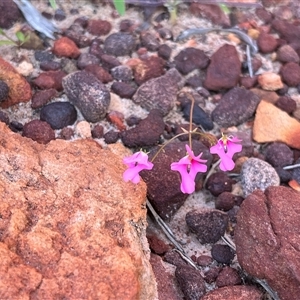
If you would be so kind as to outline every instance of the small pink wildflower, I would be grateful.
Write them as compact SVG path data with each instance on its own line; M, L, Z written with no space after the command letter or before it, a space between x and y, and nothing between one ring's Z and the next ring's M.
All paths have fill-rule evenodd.
M126 182L131 181L136 184L139 183L140 179L139 172L145 169L150 171L153 167L153 163L152 163L148 161L148 156L145 152L140 151L135 153L131 156L123 158L123 163L127 165L128 169L123 173L123 180Z
M200 159L200 158L202 154L201 152L198 156L195 156L193 152L188 145L186 145L187 155L178 161L171 164L171 170L180 172L181 177L182 181L181 182L181 191L184 193L190 194L194 192L195 190L195 178L198 172L203 172L204 174L207 170L207 166L204 163L208 162L205 160Z
M218 143L210 148L210 153L213 154L218 154L221 160L220 167L221 171L230 171L234 168L235 164L232 158L234 154L240 152L242 149L242 145L237 143L241 142L241 140L236 137L229 136L229 137L225 135L222 132L222 136L218 141Z

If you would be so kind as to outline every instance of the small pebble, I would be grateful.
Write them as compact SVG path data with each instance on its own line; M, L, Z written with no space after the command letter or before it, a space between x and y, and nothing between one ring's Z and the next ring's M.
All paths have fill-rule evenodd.
M52 61L54 58L55 57L54 54L48 51L41 50L37 50L35 51L34 52L34 56L37 61L42 62Z
M170 250L170 246L167 244L161 239L155 235L153 234L147 234L147 241L148 239L149 246L152 251L153 252L159 255L163 255L168 251Z
M295 87L299 85L300 83L300 65L294 62L289 62L282 66L280 70L280 74L282 78L283 82L284 82L290 87Z
M104 134L104 129L102 125L98 124L97 125L96 124L92 130L92 137L98 139L102 138Z
M60 137L63 139L67 140L71 140L74 135L74 132L72 128L68 127L64 127L61 131L60 133Z
M17 121L11 121L9 124L9 128L14 132L18 132L22 131L24 127L23 128L23 124Z
M182 77L179 72L175 69L169 69L165 75L149 80L140 86L137 91L133 97L133 101L137 104L148 110L154 109L158 109L162 111L164 115L167 115L172 109L175 105L177 97L178 87L178 83L181 83Z
M98 65L94 64L89 64L91 65L86 66L84 70L91 73L103 83L105 83L104 84L112 81L113 80L111 75L105 69Z
M235 126L239 125L245 122L253 116L260 101L259 97L251 91L244 88L239 87L235 87L224 94L214 110L211 115L213 121L216 122L219 126L229 128L227 127Z
M165 60L169 60L169 59L171 55L172 51L171 47L167 46L169 45L163 44L159 46L158 49L157 53L159 57L163 58Z
M232 193L228 192L224 192L219 195L218 196L215 200L215 208L219 210L226 211L228 211L234 207L235 203L235 197Z
M278 107L289 114L293 113L296 109L297 108L297 104L295 100L288 96L283 96L279 97L276 103L277 108Z
M258 76L258 82L262 88L262 89L271 91L275 91L283 88L283 83L280 76L278 74L270 72L266 72Z
M110 35L105 39L104 46L104 50L106 54L117 56L124 56L128 55L130 56L134 50L136 46L136 42L134 37L133 35L128 33L118 32L119 33L114 33Z
M104 54L104 50L102 48L102 43L98 40L93 40L91 44L89 49L89 53L96 56L96 57L101 58Z
M160 138L160 135L163 134L164 129L165 125L163 119L162 113L158 110L152 110L146 118L140 121L136 127L129 129L121 133L121 138L125 146L130 147L138 147L149 146L157 144ZM147 132L147 134L144 133Z
M204 130L212 130L214 127L214 125L210 117L198 104L194 105L192 117L192 121L194 124L202 126ZM191 105L191 103L186 103L183 107L183 116L185 119L185 120L189 121L190 117Z
M58 70L60 71L50 71L44 72L38 75L38 77L33 80L32 81L33 84L39 88L44 90L45 89L55 89L58 91L62 91L62 81L66 74L64 71Z
M214 244L212 247L211 252L212 258L216 260L219 263L225 264L229 265L233 260L235 255L234 251L227 245L218 244Z
M53 61L42 61L40 64L40 69L44 71L55 71L61 69L61 64L59 62Z
M31 139L41 144L46 144L50 142L51 140L55 140L55 132L47 122L45 122L38 120L32 120L24 125L23 130L23 136Z
M151 33L147 31L145 31L141 33L140 36L141 45L147 49L149 51L157 51L160 45L160 43L156 36Z
M79 49L75 43L70 39L67 37L62 37L56 40L55 40L52 51L56 56L60 57L77 58L81 53Z
M140 118L134 115L129 116L126 120L126 122L128 126L133 126L138 125L141 120Z
M240 78L241 70L241 64L239 56L235 46L227 44L220 47L211 57L211 61L207 69L204 85L208 90L214 90L218 91L224 89L228 89L232 88L236 86Z
M100 59L95 56L95 55L88 53L82 53L77 60L77 65L78 69L84 69L89 65L98 65L100 63Z
M114 82L111 87L111 90L116 94L123 98L131 99L135 93L137 89L137 87L136 87L132 84L124 82Z
M232 268L228 266L225 266L220 272L216 280L216 285L218 288L226 286L237 285L241 284L242 282L242 280L237 270Z
M133 77L133 73L131 68L125 65L119 65L121 66L117 66L111 69L111 74L115 80L122 81L131 81Z
M187 264L185 260L183 260L183 259L179 253L171 250L166 252L163 258L163 260L175 266L178 266L182 265L186 266Z
M198 75L194 75L187 78L186 83L188 85L192 87L193 88L194 88L202 87L202 77Z
M201 273L197 270L190 266L178 266L175 272L175 276L180 287L184 295L186 300L198 300L204 295L206 291L204 279L202 278Z
M298 63L299 63L299 56L297 52L289 45L284 45L280 47L277 52L277 59L283 63L293 62Z
M134 69L134 79L137 84L140 85L144 83L153 78L157 78L165 74L165 61L161 58L156 56L152 56L141 60L140 60Z
M90 138L92 136L91 131L90 124L86 121L81 121L76 124L75 131L78 136L84 139L86 138Z
M47 122L54 129L61 129L69 125L70 125L74 124L77 119L77 112L75 108L71 103L67 102L54 102L47 105L42 108L40 114L40 118L41 120Z
M0 102L1 102L7 99L9 94L9 87L4 81L0 80Z
M206 267L210 265L213 261L212 257L211 257L207 255L200 255L197 259L197 264L202 267Z
M228 222L228 218L227 214L221 211L213 209L200 210L195 210L189 211L186 215L186 222L191 231L195 233L201 244L214 243L218 241L224 234L227 227Z
M115 56L111 55L103 54L101 57L101 66L108 71L113 68L122 64L120 62Z
M58 96L58 92L54 89L46 89L48 90L37 91L33 96L31 102L31 106L33 109L37 109L40 108L46 104L53 98L57 96Z
M274 167L281 167L285 166L290 165L292 164L294 159L293 152L286 144L278 142L276 142L267 146L265 150L265 155L266 161L272 165Z
M64 11L62 9L58 8L57 10L56 8L54 15L54 19L57 21L62 21L66 19L66 15Z
M111 130L106 133L105 133L103 137L104 137L104 141L108 144L112 144L117 142L120 136L119 132L112 130Z
M92 74L88 72L84 71L80 71L67 75L63 80L63 84L64 90L69 100L80 110L86 121L90 122L95 123L101 120L105 117L108 107L110 103L110 95L109 91L104 84L100 81Z
M125 20L121 20L119 26L121 32L130 32L132 27L134 24L132 20L128 19L123 19Z
M206 188L215 196L217 196L224 192L231 192L233 183L234 183L234 179L233 181L226 173L222 172L216 172L209 177L207 181Z
M267 187L272 186L279 186L280 182L280 179L275 169L268 163L257 158L249 158L243 165L241 171L241 181L242 187L245 197L246 197L254 191L258 189L264 191Z
M7 126L9 123L9 118L7 113L1 110L0 111L0 122L2 122L6 124Z
M98 36L106 35L111 31L112 27L111 23L105 20L88 20L87 31L91 34Z
M277 49L278 43L275 37L267 33L261 33L258 38L257 40L257 44L260 51L265 54L270 53L271 53Z
M175 65L177 70L184 75L185 75L196 69L203 69L207 67L209 62L209 59L207 55L202 50L194 48L187 48L183 50L176 56L174 58Z
M205 277L204 278L206 282L210 284L216 281L217 278L219 274L222 269L223 268L216 266L218 267L213 267L209 269L209 270L204 273Z

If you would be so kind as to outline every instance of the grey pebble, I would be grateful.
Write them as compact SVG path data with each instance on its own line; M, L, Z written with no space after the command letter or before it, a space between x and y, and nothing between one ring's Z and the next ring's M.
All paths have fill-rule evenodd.
M88 72L84 71L78 71L80 72L75 72L68 75L63 79L63 84L64 90L70 102L74 104L80 110L86 121L94 123L98 122L104 118L110 103L110 94L108 90L102 82L97 79L94 75Z
M264 161L257 158L249 158L243 165L241 171L241 181L242 187L245 197L252 193L254 191L258 189L264 191L267 187L272 186L279 186L280 182L280 179L275 169L268 163Z
M66 126L74 124L77 118L77 112L75 108L71 103L67 102L54 102L47 105L42 108L40 114L40 118L41 120L46 122L50 125L52 129L61 129Z
M164 115L167 115L175 105L177 97L178 85L181 81L182 77L179 72L175 69L170 69L166 74L157 78L151 79L146 82L139 87L137 91L133 97L133 101L137 104L146 109L150 111L152 109L160 109Z

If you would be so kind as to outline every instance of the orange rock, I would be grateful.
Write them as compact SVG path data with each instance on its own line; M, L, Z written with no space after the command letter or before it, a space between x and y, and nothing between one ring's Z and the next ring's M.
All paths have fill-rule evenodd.
M3 80L9 87L9 98L0 104L1 108L7 108L18 103L23 102L27 102L31 99L32 95L31 87L24 77L17 72L12 65L0 57L0 80Z
M279 96L276 92L272 91L268 91L257 88L252 88L251 91L257 95L260 99L274 104L278 101L279 97Z
M279 89L283 88L283 84L280 75L270 72L266 72L258 76L258 82L260 85L264 90L275 91Z
M262 143L278 141L283 142L293 148L300 149L300 123L295 119L291 117L285 112L278 108L272 104L265 101L261 101L257 108L256 112L256 116L254 121L253 132L253 139L258 142Z
M73 58L77 58L81 53L79 49L74 42L70 39L66 37L62 37L54 42L53 50L52 50L54 54L60 57L66 57Z
M51 299L55 298L78 299L118 299L127 300L138 299L145 300L157 298L156 283L149 261L149 250L146 238L146 211L145 206L146 186L142 181L138 184L126 183L121 179L125 168L122 162L125 150L119 146L114 151L101 148L95 141L86 139L71 142L60 140L53 141L46 145L39 144L12 132L0 121L1 142L0 147L1 158L0 171L0 205L1 217L0 224L2 233L0 247L0 294L6 299Z

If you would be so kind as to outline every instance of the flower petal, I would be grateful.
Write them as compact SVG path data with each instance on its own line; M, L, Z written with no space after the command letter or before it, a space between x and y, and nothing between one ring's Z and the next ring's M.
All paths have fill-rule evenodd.
M242 145L240 144L236 144L230 141L228 141L227 146L227 156L228 154L231 158L236 153L241 152L242 148Z
M195 183L194 179L190 178L192 177L188 175L184 177L182 177L181 188L182 193L190 194L194 192L195 190Z
M224 156L222 160L221 159L220 168L222 171L230 171L234 168L235 164L233 160L228 156Z

